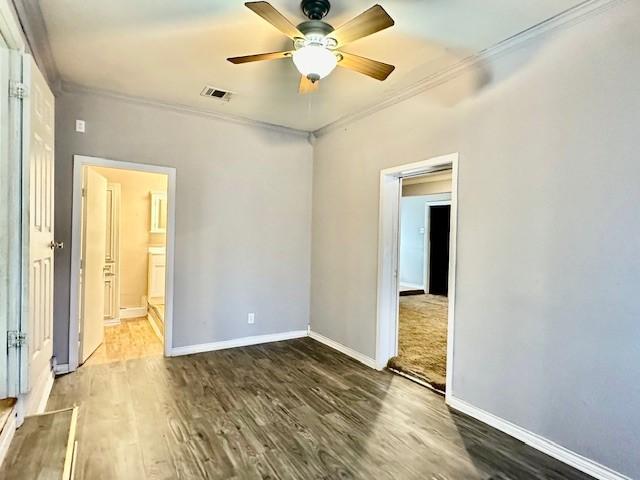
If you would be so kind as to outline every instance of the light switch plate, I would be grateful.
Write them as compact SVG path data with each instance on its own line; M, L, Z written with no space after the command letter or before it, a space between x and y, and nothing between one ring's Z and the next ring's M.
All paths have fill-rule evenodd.
M85 121L83 120L76 120L76 128L75 126L76 132L82 133L85 133Z
M254 324L255 322L255 313L249 313L248 316L248 324Z

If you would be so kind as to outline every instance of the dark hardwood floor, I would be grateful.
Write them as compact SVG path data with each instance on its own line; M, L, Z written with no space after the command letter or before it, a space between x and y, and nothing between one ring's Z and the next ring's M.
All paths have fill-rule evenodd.
M176 358L151 357L83 367L76 372L57 379L48 405L49 410L79 404L76 480L121 479L414 479L419 480L470 479L583 479L590 478L469 417L449 411L442 397L397 375L371 370L347 357L307 338Z

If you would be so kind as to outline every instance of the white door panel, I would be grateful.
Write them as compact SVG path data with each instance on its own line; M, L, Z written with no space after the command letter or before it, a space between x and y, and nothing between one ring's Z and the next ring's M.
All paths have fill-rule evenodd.
M26 318L28 323L21 326L27 338L27 348L23 348L20 389L23 394L39 386L37 382L50 372L53 349L52 333L53 329L54 224L54 97L42 75L29 55L25 55L23 62L23 80L27 93L23 101L23 210L25 218L23 247L29 253L25 255L23 295L23 323Z
M81 352L80 363L84 363L95 350L103 343L104 338L105 284L104 286L105 270L107 211L107 179L89 167L85 167L84 176L84 219L83 224L84 232L82 244L82 295L81 326Z

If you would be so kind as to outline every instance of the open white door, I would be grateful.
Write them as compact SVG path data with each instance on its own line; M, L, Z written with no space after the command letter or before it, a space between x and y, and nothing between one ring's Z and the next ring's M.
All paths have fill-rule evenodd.
M104 341L105 283L104 285L107 223L107 179L90 168L85 167L83 189L84 198L83 219L84 232L82 242L81 268L82 272L81 311L80 331L81 337L81 346L80 363L84 363L89 357Z
M107 188L106 211L106 248L104 282L104 299L105 304L104 321L110 324L118 323L120 319L119 255L120 206L121 187L120 184L108 184Z
M41 73L37 68L31 56L25 55L23 59L23 188L23 288L22 301L23 305L21 330L14 342L19 343L26 337L26 349L22 344L20 389L23 394L28 393L23 413L30 414L38 410L52 378L51 360L53 352L52 332L53 328L53 307L54 249L62 247L54 241L54 97Z
M15 316L10 320L11 314L10 299L11 279L18 273L19 269L12 271L10 240L10 231L16 227L11 223L10 207L12 198L10 193L16 179L15 173L19 173L12 169L13 165L9 147L9 127L11 120L9 104L10 66L10 56L9 51L4 45L0 45L0 148L0 240L0 292L0 399L5 398L16 392L12 390L10 383L9 364L8 332L16 328L11 322L16 320Z

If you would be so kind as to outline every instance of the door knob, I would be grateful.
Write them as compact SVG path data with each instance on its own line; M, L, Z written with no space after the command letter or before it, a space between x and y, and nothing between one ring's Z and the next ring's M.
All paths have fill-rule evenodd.
M52 250L59 249L63 249L64 247L64 242L59 242L51 241L49 245L49 246Z

